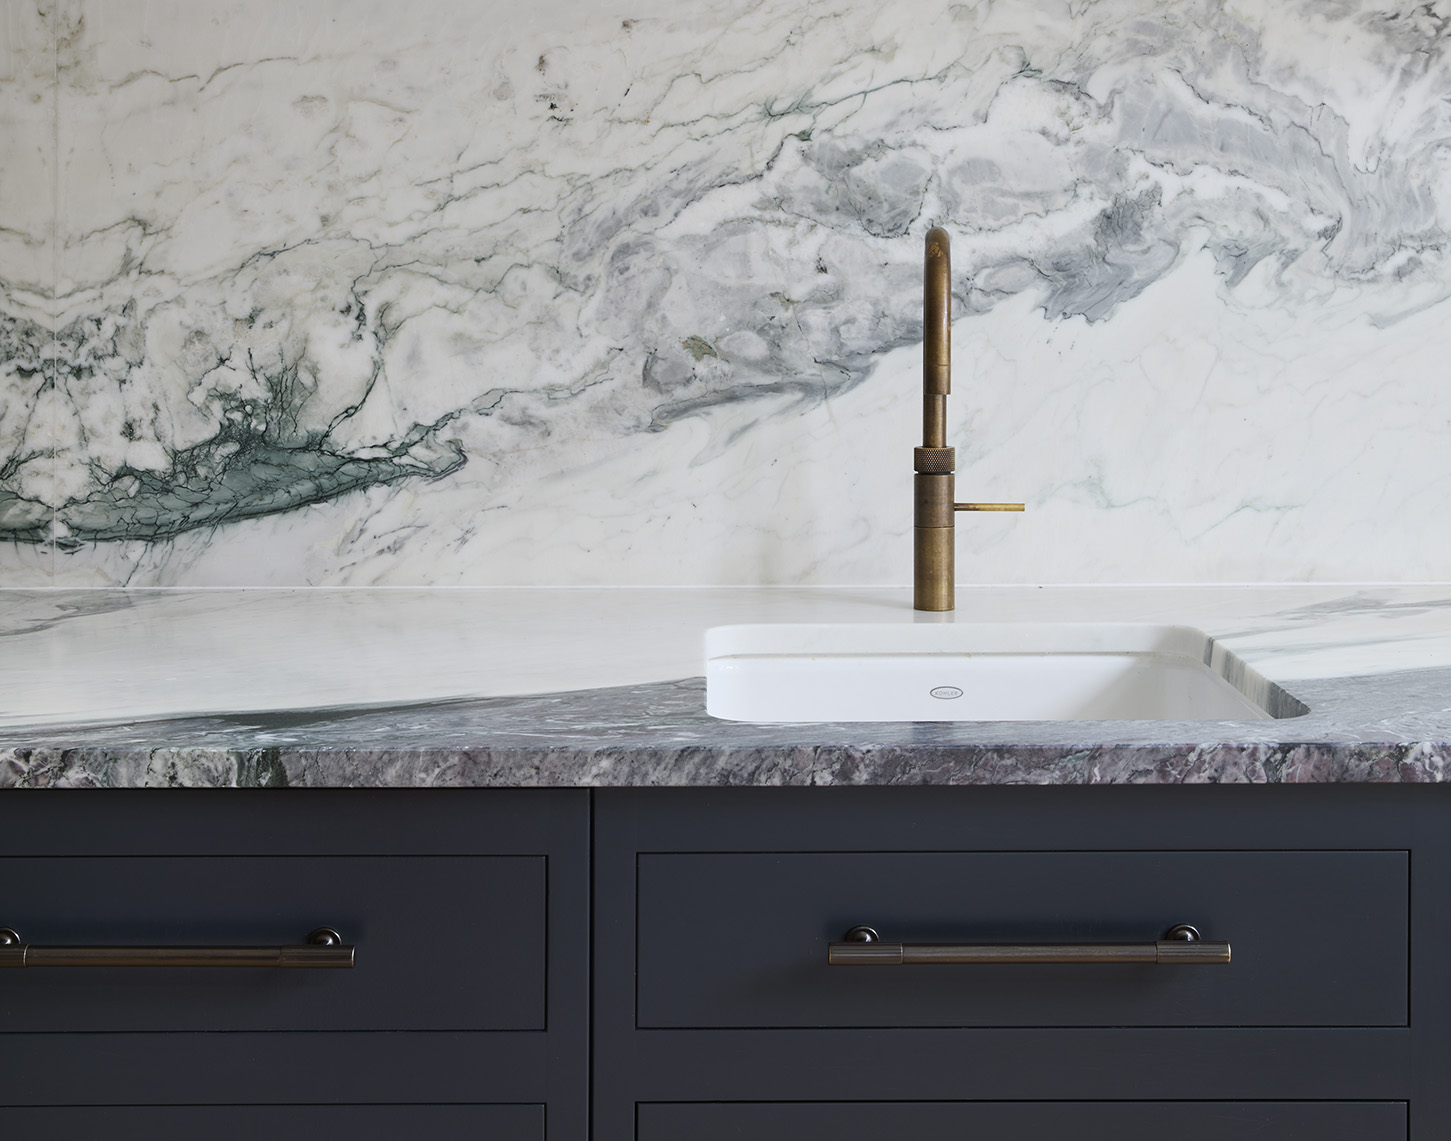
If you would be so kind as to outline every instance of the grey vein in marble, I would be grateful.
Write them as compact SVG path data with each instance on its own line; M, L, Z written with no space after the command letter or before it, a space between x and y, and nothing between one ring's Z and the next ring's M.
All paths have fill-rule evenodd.
M628 438L730 406L748 406L740 431L782 406L815 404L860 385L882 353L918 340L916 237L934 222L961 236L955 286L966 313L983 314L1026 292L1048 322L1107 320L1200 248L1213 253L1226 301L1256 272L1293 319L1339 286L1364 292L1371 321L1386 327L1448 295L1437 195L1451 114L1438 97L1451 75L1444 22L1427 7L1408 14L1300 2L1284 17L1342 25L1402 116L1377 142L1365 142L1332 79L1287 73L1270 57L1259 27L1206 0L1173 3L1085 5L1060 26L1008 21L989 4L959 6L949 56L831 36L852 14L827 4L764 14L766 35L738 60L680 26L660 31L661 75L641 56L634 21L550 46L526 79L508 68L426 94L377 78L349 103L304 90L320 79L295 57L234 60L207 76L139 71L109 89L157 87L157 106L201 109L247 97L248 84L298 98L259 102L258 142L241 157L262 194L239 193L228 219L270 239L238 240L198 271L189 252L208 237L186 216L215 178L201 157L178 161L162 138L155 153L106 157L155 181L175 161L194 162L195 194L129 203L125 216L60 221L79 275L49 321L9 316L0 327L7 399L44 414L5 423L0 448L0 536L42 542L53 518L64 541L155 539L417 477L436 480L471 462L498 465L494 486L525 478L534 450L582 431ZM386 156L430 104L498 109L478 132L447 133L409 170ZM83 21L58 49L61 81L75 97L104 98L107 82L88 71ZM308 155L340 155L293 174L267 146L305 134ZM569 86L569 70L607 77L616 52L638 69L617 87ZM21 282L0 280L0 309L20 310ZM380 195L360 214L357 196Z

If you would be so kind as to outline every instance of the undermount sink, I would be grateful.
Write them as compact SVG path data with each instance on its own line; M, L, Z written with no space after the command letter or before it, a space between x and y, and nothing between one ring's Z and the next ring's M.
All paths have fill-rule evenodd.
M758 722L853 722L1085 720L1259 720L1297 716L1309 709L1199 630L1187 626L1143 624L1042 623L907 623L899 624L788 624L719 626L706 631L707 712L721 719Z

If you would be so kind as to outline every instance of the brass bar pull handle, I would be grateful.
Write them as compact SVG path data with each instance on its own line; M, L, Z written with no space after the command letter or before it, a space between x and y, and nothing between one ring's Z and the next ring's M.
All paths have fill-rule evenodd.
M1002 512L1023 512L1026 504L1020 503L965 503L959 502L952 505L955 511Z
M844 941L828 944L829 965L1016 964L1099 964L1132 963L1183 965L1196 964L1225 965L1230 962L1231 952L1229 943L1204 941L1191 925L1179 925L1170 930L1164 939L1153 942L1120 944L1104 943L1072 944L910 944L883 942L872 928L856 927L846 933Z
M13 929L0 928L0 967L244 967L299 968L352 968L355 964L355 946L343 944L340 934L329 928L320 928L312 932L304 945L278 946L48 946L25 944Z

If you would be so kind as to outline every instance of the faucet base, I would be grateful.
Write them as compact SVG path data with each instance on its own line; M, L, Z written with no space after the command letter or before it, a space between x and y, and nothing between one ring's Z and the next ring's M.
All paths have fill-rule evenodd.
M952 449L933 449L929 451L948 453L948 471L918 471L914 477L914 609L929 611L949 611L954 609L955 549L954 508L954 475L950 469ZM918 449L919 467L922 454L930 449Z
M920 611L949 612L955 608L954 589L954 556L955 534L953 527L919 527L914 527L914 585L913 608Z

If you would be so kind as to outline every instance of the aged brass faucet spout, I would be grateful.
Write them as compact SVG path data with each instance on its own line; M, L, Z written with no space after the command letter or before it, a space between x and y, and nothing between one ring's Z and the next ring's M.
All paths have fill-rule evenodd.
M923 395L923 446L914 449L915 489L914 522L914 609L928 611L954 610L954 512L958 510L985 511L1023 511L1022 503L954 503L955 449L946 445L946 411L950 385L951 299L949 235L942 228L933 228L926 234L924 284Z

